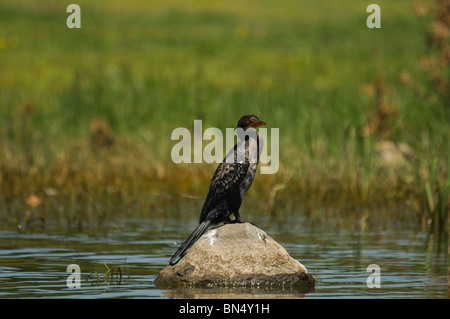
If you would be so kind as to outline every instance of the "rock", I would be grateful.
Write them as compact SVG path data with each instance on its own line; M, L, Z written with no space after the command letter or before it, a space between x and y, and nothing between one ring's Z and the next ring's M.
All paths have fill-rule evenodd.
M294 289L306 292L314 289L315 281L302 264L290 256L285 249L259 228L249 223L237 223L235 224L228 224L209 230L195 243L184 257L176 264L172 266L166 266L155 280L155 285L160 288L193 287L252 287L279 290Z

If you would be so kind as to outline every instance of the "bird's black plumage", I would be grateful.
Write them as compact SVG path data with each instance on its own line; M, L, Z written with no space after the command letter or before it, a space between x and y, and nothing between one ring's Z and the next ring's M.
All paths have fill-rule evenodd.
M199 221L199 225L180 247L170 260L170 265L176 264L185 254L194 243L200 238L210 225L231 221L230 215L233 214L236 222L241 222L239 211L242 201L253 181L259 160L259 154L263 146L261 137L255 132L256 134L245 135L241 141L235 145L225 158L219 165L212 178L207 196L202 208ZM255 115L245 115L238 122L237 128L245 132L250 128L255 128L266 123L259 120ZM246 147L243 149L238 149L241 147Z

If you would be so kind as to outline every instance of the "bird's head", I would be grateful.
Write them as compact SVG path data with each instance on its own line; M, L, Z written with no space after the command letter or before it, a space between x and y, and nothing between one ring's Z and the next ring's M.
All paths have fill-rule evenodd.
M253 115L246 115L242 117L239 119L237 127L240 128L242 128L244 131L248 129L250 127L255 128L262 125L266 125L267 124L263 121L259 120L259 119L257 116Z

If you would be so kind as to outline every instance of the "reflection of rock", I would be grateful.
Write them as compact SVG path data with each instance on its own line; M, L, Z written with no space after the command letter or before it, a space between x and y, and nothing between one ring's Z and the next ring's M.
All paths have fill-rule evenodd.
M165 288L188 287L227 287L231 288L242 287L284 291L293 290L307 292L314 288L315 281L304 266L290 256L285 249L276 242L263 231L249 223L227 224L208 231L197 241L183 258L174 266L166 266L155 281L157 287Z
M206 288L188 288L184 287L182 288L164 289L163 296L167 298L188 299L289 299L302 298L306 297L309 290L305 289L295 289L291 288L279 289L269 289L250 287L228 287Z

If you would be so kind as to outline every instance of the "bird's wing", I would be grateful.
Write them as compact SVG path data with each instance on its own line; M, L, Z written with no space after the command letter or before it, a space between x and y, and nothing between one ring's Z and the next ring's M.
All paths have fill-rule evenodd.
M239 144L239 142L221 163L216 170L212 178L208 194L203 206L200 218L200 222L204 221L209 211L213 209L215 205L225 198L239 187L239 183L243 180L247 173L249 166L249 161L239 162L237 159L236 150ZM235 157L235 161L227 162L227 159L230 155Z

